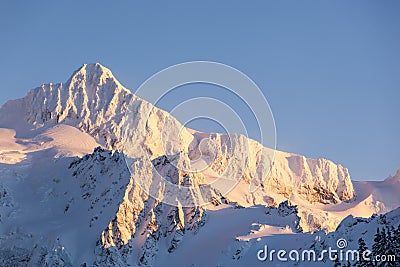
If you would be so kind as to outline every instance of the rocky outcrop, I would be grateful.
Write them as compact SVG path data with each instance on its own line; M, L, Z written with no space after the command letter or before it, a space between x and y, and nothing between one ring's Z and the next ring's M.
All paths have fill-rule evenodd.
M110 200L116 202L119 194L117 190L123 190L124 194L115 216L101 234L98 244L99 256L96 263L100 265L107 262L124 262L135 253L132 249L133 245L141 247L141 251L137 256L138 264L144 266L151 266L158 251L160 242L167 243L166 252L171 253L178 247L181 240L187 235L195 235L206 222L206 211L201 207L192 207L170 206L150 197L134 182L135 176L130 174L124 162L123 156L119 153L97 148L93 153L74 161L69 165L73 175L79 182L83 201L91 203L89 209L97 211L88 224L91 224L97 220L95 216L102 216L102 209L106 209ZM95 188L98 181L108 177L125 180L129 178L129 183L124 187L120 187L116 190L106 188L103 192ZM184 181L177 171L176 181ZM103 204L97 209L98 203ZM141 175L147 175L144 171ZM116 193L110 196L110 192Z
M324 159L308 159L303 156L276 151L274 165L272 168L269 180L267 179L266 188L276 187L275 181L283 189L282 194L286 194L289 198L295 192L311 203L315 202L326 203L337 203L341 201L350 201L355 195L348 169L336 164L331 161Z

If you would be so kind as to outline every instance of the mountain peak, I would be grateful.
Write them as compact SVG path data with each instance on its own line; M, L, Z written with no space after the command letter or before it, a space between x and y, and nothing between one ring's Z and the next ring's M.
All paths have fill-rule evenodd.
M110 70L99 63L94 63L90 64L84 64L72 74L66 83L51 84L45 84L30 91L27 96L20 100L23 108L21 116L24 116L24 121L28 123L27 128L31 127L37 129L47 125L62 123L74 126L95 136L98 140L102 140L100 143L106 147L113 147L118 138L114 133L108 134L110 127L116 127L121 124L127 106L133 96L131 92L119 83ZM20 108L10 103L4 110L4 114L14 113L13 111Z
M120 85L116 78L115 78L110 70L99 63L92 63L88 64L83 64L79 69L75 71L69 80L69 82L74 83L79 82L77 83L84 81L89 82L94 85L102 84L106 82L108 78L109 79L115 82L119 85Z
M88 73L93 74L98 73L111 75L112 77L112 74L110 70L101 64L97 62L95 63L86 63L81 66L75 73Z

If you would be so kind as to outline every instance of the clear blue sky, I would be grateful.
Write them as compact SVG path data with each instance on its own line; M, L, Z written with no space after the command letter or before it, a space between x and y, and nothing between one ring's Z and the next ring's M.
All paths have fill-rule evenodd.
M0 103L24 96L29 89L48 82L65 82L74 70L84 63L99 62L111 69L116 77L127 87L134 90L150 75L170 65L193 60L209 60L228 64L246 73L262 88L271 106L276 120L278 149L299 153L311 157L326 157L349 168L353 180L383 179L400 167L400 106L400 1L358 1L166 1L150 4L136 4L130 1L0 1L0 68L1 78Z

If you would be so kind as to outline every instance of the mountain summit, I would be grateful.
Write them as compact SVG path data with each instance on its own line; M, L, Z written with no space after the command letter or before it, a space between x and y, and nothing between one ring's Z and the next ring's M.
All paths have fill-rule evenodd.
M125 112L127 104L133 96L130 91L123 87L113 75L111 71L98 63L93 64L85 64L75 72L66 83L52 84L45 84L30 91L28 95L24 98L24 105L26 109L24 121L38 129L47 124L53 124L62 123L74 126L94 136L106 147L114 147L118 138L113 131L109 131L119 125Z
M85 82L85 86L81 88L94 89L97 87L101 87L107 83L112 82L118 87L122 87L121 85L113 75L110 70L99 63L94 63L90 64L85 64L73 73L73 74L68 81L67 84L72 84L73 86L78 85L84 85L80 82ZM111 87L105 87L101 89L109 90L116 89L110 86Z

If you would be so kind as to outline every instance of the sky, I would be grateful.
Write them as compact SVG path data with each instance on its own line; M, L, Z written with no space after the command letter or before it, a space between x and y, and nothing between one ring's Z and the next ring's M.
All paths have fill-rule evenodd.
M133 91L153 74L171 65L194 60L207 60L227 64L245 73L260 87L269 103L275 119L277 135L277 148L315 158L324 157L349 168L353 180L382 180L400 168L400 116L400 1L380 1L357 0L353 1L228 1L173 1L137 3L133 1L0 1L0 70L1 76L0 105L10 99L23 97L32 88L51 82L65 82L73 72L84 63L99 62L109 68L120 82ZM205 88L202 93L213 91ZM166 100L164 108L171 104Z

